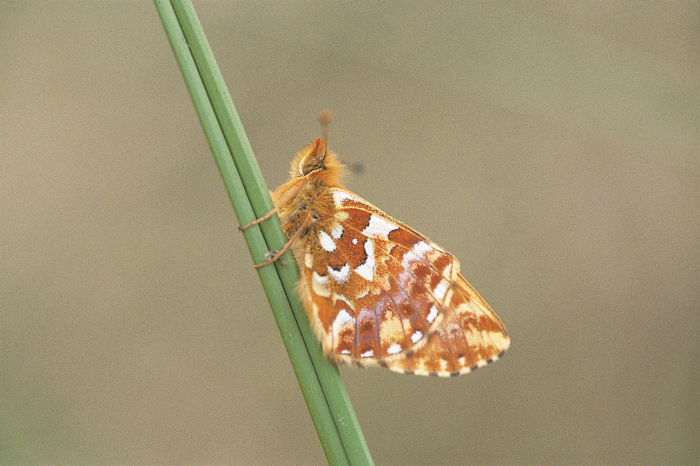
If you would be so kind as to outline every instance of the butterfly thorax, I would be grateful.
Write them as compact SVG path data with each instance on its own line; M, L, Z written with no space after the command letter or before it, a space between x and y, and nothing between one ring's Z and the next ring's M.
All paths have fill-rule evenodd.
M327 150L326 143L323 139L317 138L314 142L299 152L292 162L289 181L276 190L273 194L273 199L278 209L283 230L287 236L291 236L301 228L297 244L303 243L305 238L315 229L317 222L333 217L335 211L334 200L331 193L332 188L341 186L340 181L345 175L346 169L340 162L335 154ZM300 252L295 249L295 254Z
M307 183L290 201L280 208L279 213L283 230L286 235L290 236L300 228L306 220L308 225L305 226L305 230L301 233L300 238L304 239L313 228L315 223L319 221L333 216L335 211L332 197L329 187L320 185L315 183ZM307 216L311 219L307 221Z

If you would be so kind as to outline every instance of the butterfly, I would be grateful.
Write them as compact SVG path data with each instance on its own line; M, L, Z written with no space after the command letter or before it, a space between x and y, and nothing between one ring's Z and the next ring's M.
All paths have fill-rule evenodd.
M299 290L307 315L327 357L336 363L384 367L399 373L446 377L467 373L500 358L510 345L508 334L501 320L460 273L460 264L454 256L424 236L340 185L346 169L335 154L327 149L326 139L318 138L292 160L289 180L272 193L275 209L244 228L278 214L284 231L289 240L286 246L272 257L256 267L264 266L278 259L290 247L302 273Z

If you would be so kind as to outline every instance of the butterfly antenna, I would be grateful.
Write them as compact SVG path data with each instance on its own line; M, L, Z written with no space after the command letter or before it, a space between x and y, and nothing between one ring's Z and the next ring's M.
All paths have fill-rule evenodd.
M319 115L319 120L321 127L322 138L327 144L328 138L328 127L330 122L332 118L332 113L327 109L321 111Z

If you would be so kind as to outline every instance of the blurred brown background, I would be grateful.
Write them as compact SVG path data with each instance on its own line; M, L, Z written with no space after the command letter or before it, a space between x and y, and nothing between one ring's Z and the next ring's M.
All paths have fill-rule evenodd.
M340 370L377 465L537 464L698 464L700 401L700 288L699 13L698 2L562 2L342 3L300 2L199 2L195 4L265 176L272 188L285 179L291 157L319 134L317 111L332 108L330 145L345 161L365 166L347 182L349 188L435 240L462 260L464 274L502 317L512 336L512 347L502 360L471 375L447 380L403 376L380 370ZM0 463L314 465L325 459L216 168L152 2L0 2L0 406Z

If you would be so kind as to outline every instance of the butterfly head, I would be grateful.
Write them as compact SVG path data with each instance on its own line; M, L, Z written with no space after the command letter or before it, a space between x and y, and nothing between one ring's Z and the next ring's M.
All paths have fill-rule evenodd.
M339 182L345 174L345 167L334 153L327 150L327 145L325 140L321 138L317 138L314 142L298 153L292 162L290 173L291 179L307 179L311 182L319 185L330 186L340 186Z

